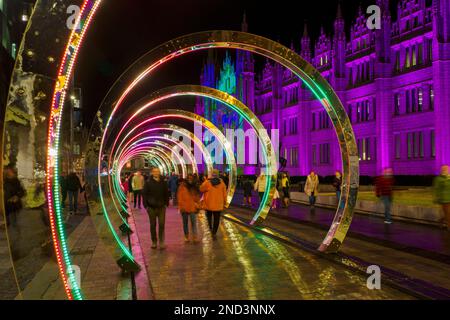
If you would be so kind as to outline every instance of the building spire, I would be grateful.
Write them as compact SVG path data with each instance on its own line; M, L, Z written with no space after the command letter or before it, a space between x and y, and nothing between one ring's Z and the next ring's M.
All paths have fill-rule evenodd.
M244 10L243 16L243 20L241 26L241 31L244 32L248 32L248 26L246 17L246 13Z
M307 21L308 20L304 20L304 26L303 37L305 38L309 37L308 36Z
M344 28L344 21L342 13L341 4L341 0L339 0L338 4L337 9L336 19L334 23L334 27L335 35L339 35L342 39L343 34L345 33Z
M337 13L336 18L339 19L343 19L342 11L341 6L341 0L339 0L337 8Z

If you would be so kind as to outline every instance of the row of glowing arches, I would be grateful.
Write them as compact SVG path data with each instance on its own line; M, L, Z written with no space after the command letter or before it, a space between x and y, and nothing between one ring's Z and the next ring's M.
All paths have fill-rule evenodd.
M113 107L103 132L98 157L98 173L101 173L102 157L105 152L112 119L122 105L129 94L140 82L163 64L179 56L203 49L227 47L255 52L275 60L298 75L322 103L333 121L339 140L343 157L343 189L341 199L345 205L339 207L332 225L321 246L321 250L337 250L342 242L350 224L354 206L352 200L358 191L358 164L353 160L358 154L352 130L341 103L331 88L314 68L289 49L268 39L245 33L226 31L215 31L199 33L178 38L158 47L142 57L142 61L151 60L147 67L131 80L127 78L131 71L141 65L139 60L113 86L104 101L118 101L111 105L103 103L100 109ZM237 112L253 127L259 136L266 160L265 174L271 178L266 180L266 189L262 202L251 223L264 220L269 211L271 199L273 195L276 166L275 151L267 134L258 118L242 102L227 94L215 89L198 86L176 86L160 90L153 94L146 104L142 106L132 115L121 129L109 151L107 176L108 188L104 188L102 175L98 174L98 188L103 214L116 244L129 259L133 260L132 254L119 237L111 220L102 193L108 194L113 200L115 211L120 215L123 222L127 223L121 213L126 210L125 197L120 187L120 173L125 163L134 157L151 153L155 164L166 170L177 168L164 150L177 143L159 134L142 138L138 135L131 136L134 130L130 130L126 136L121 138L122 134L140 113L158 102L172 97L190 95L217 100ZM102 0L84 0L78 20L82 28L72 31L61 62L52 102L47 151L47 195L52 236L60 273L69 299L82 299L82 292L73 275L70 257L63 224L59 188L58 156L61 120L68 81L71 77L79 49L83 41L84 36ZM214 130L220 140L220 131L210 125L206 119L178 110L171 110L165 116L170 117L179 117L199 121L210 130ZM229 150L226 140L221 144L225 147L229 165L235 166L229 170L233 182L236 178L236 167L233 152ZM234 183L230 183L231 187L228 191L228 204L234 192ZM145 126L158 116L142 121L138 126ZM186 174L186 163L180 158L182 174ZM110 99L119 91L118 99ZM125 88L120 89L122 83L129 83ZM180 130L174 127L159 129ZM150 128L141 135L151 133ZM212 164L206 161L210 169Z

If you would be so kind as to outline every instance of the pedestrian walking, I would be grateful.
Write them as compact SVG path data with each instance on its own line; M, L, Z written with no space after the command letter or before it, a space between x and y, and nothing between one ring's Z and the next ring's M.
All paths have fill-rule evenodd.
M197 214L200 208L200 192L198 182L195 178L193 174L188 174L187 179L180 183L177 193L178 208L182 216L184 236L185 238L185 242L189 242L191 240L194 242L198 242L197 229ZM189 221L191 222L191 226L192 234L189 233ZM191 235L192 239L190 239Z
M13 166L8 165L4 169L3 192L4 190L4 203L6 218L6 225L9 226L11 225L15 227L17 226L17 216L23 206L22 203L22 198L27 194L22 184L18 178L16 170Z
M60 183L61 197L61 201L62 207L65 207L66 203L67 195L67 177L65 173L63 173L60 177Z
M175 205L177 200L176 198L179 180L179 179L175 172L172 172L170 178L169 176L168 183L170 192L170 196L172 200L172 204Z
M277 209L278 205L278 201L280 198L280 194L277 188L276 188L273 196L271 208L273 209Z
M246 205L250 207L252 206L252 198L253 182L248 177L244 177L242 183L244 195L244 205Z
M332 186L335 188L336 200L338 204L340 199L341 194L342 180L342 175L340 171L336 171L333 180Z
M159 168L155 167L151 170L151 175L145 183L142 193L144 200L144 205L149 216L152 245L151 248L156 250L159 241L159 249L165 249L165 221L166 209L169 204L169 191L167 182L162 177ZM158 233L155 231L158 224Z
M318 194L319 184L320 183L319 178L314 171L315 170L311 170L310 174L307 177L304 189L305 194L308 195L310 207L313 208L315 207L316 199Z
M289 177L287 173L283 172L282 175L281 182L281 186L283 201L283 207L286 208L289 206L290 200L290 181Z
M78 200L79 192L81 191L82 187L81 183L79 178L75 172L71 172L67 177L67 192L69 200L69 215L73 215L73 214L77 213L78 207Z
M126 196L128 196L129 188L129 184L128 182L129 176L127 173L122 181L121 186L122 186L122 190L123 190Z
M266 176L262 171L256 180L256 181L254 185L254 190L258 193L260 201L261 202L266 189Z
M224 183L226 187L227 189L229 184L229 179L227 174L224 172L223 171L221 178Z
M220 216L225 207L227 194L226 187L223 181L219 177L219 171L215 169L212 173L210 179L204 181L200 187L200 190L203 194L204 208L206 212L209 228L212 234L213 239L216 239L216 235L219 227L220 221Z
M129 200L131 203L131 198L132 194L134 194L132 186L132 180L134 176L134 173L130 173L128 177L128 181L127 179L128 184Z
M135 210L137 208L141 209L142 199L142 193L144 186L145 181L144 177L141 172L142 171L137 171L134 175L132 179L132 187L134 198L134 206Z
M448 231L450 231L450 182L449 167L446 165L442 165L440 175L435 178L433 182L434 196L434 201L442 206L443 213L444 215L443 220Z
M391 224L392 222L391 212L393 195L393 189L395 182L393 175L393 172L391 168L384 169L383 175L376 178L376 196L380 198L384 206L385 224Z

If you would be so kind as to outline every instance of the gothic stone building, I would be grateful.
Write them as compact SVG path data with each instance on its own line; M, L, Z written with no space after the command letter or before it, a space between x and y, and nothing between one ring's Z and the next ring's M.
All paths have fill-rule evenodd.
M381 9L381 29L371 30L366 25L367 18L360 9L347 37L345 23L338 6L337 16L334 22L334 34L330 36L323 31L313 45L305 26L297 52L316 67L336 91L347 111L353 126L359 148L361 176L374 176L380 174L384 168L391 167L396 175L429 175L437 173L441 164L450 164L450 0L400 0L397 7L397 20L393 21L389 8L389 0L376 0L377 4ZM312 168L322 176L331 175L341 168L341 156L334 130L325 110L298 78L277 64L267 61L262 72L256 72L253 54L237 50L234 64L228 53L220 67L210 52L201 73L201 84L218 88L234 95L251 108L268 130L278 129L280 137L280 155L287 160L287 170L294 176L305 176ZM204 99L198 99L196 112L205 116L221 127L247 127L238 121L233 122L220 107ZM244 169L247 174L259 173L258 165L247 165ZM248 31L245 16L241 30Z

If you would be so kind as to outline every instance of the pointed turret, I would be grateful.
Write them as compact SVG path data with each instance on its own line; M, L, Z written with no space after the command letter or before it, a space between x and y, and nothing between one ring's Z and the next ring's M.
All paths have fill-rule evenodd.
M254 64L255 66L254 58L251 52L247 51L240 50L236 50L236 61L235 68L236 72L237 88L237 98L246 104L250 109L254 110L255 94L254 92L255 88L255 79ZM244 11L241 26L241 32L248 32L248 26L246 13Z
M336 20L343 19L343 17L341 7L341 1L338 2L337 11Z
M391 42L391 18L389 10L389 0L377 0L376 4L380 7L382 15L381 24L381 29L375 30L375 48L378 62L386 63L390 62L391 56L391 48L390 50Z
M311 62L311 45L310 38L308 32L307 23L305 20L304 24L303 37L302 35L301 42L301 51L300 53L303 58L308 61Z
M345 65L346 43L345 24L342 13L341 6L341 2L339 1L337 9L336 19L334 23L334 33L332 46L333 48L333 56L332 61L333 65L334 75L337 78L345 78Z
M241 31L244 32L248 32L248 26L246 17L246 13L244 12L243 16L243 20L241 26Z
M345 30L344 25L345 27L345 22L343 18L341 7L341 3L340 1L338 2L336 18L334 24L334 32L335 38L341 39L345 38Z

